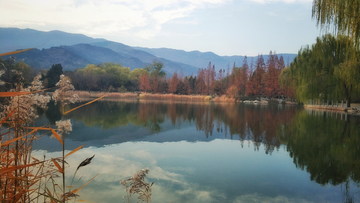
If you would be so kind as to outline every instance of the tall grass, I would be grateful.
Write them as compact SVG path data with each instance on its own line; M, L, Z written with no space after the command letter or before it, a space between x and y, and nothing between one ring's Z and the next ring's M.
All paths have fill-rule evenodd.
M189 101L205 101L226 102L235 102L235 99L227 96L225 95L213 97L208 95L182 95L172 94L154 93L156 94L148 93L133 93L129 92L125 93L112 92L108 93L107 92L85 91L74 91L80 98L81 101L85 101L93 98L97 98L102 96L106 94L107 95L106 100L111 101L117 101L117 99L138 99L145 100L143 99L154 100L166 100Z
M20 202L65 202L78 196L76 193L83 187L89 183L92 179L84 185L76 189L65 190L66 157L72 155L83 147L82 145L65 155L65 135L69 133L72 129L70 120L61 120L56 122L56 126L50 126L30 127L37 115L36 108L46 108L47 104L50 100L49 96L40 93L43 91L40 76L37 76L29 87L23 88L21 81L21 76L19 76L19 81L15 84L16 88L6 92L0 92L0 97L8 97L6 104L1 106L2 112L0 118L0 189L0 202L7 202L11 203ZM32 142L47 134L52 134L59 142L63 146L62 157L48 158L44 156L43 160L39 160L31 156L32 148ZM57 84L57 88L53 95L53 99L57 102L61 102L63 110L65 104L76 102L78 96L72 92L73 88L69 79L62 75L60 80ZM84 160L77 168L89 165L90 160ZM56 182L57 177L62 177L62 185Z

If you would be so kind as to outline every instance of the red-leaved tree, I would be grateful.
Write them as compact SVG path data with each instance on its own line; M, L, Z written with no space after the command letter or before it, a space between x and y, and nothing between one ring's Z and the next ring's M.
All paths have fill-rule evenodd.
M168 85L169 83L168 92L171 93L175 93L177 91L177 87L179 83L179 81L177 72L176 70L172 77L168 79Z
M143 91L147 92L151 90L151 88L149 80L149 75L146 71L146 73L140 73L139 78L139 84L140 82L139 88L142 92Z

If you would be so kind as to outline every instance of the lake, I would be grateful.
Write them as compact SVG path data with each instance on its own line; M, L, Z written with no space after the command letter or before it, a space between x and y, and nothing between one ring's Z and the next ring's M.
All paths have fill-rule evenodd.
M155 183L152 187L152 202L180 203L185 202L339 202L360 202L360 117L342 113L308 110L298 106L284 105L259 105L236 103L218 103L204 102L194 103L162 101L119 100L121 101L101 101L90 104L68 114L65 118L71 119L73 130L66 138L65 147L68 152L84 144L84 148L67 158L66 181L70 183L75 170L81 161L95 154L91 164L78 170L74 186L78 188L96 175L98 176L80 191L78 199L97 202L123 202L126 194L120 181L128 178L141 169L150 168L146 181ZM33 143L33 156L60 157L62 146L56 139L45 136ZM43 125L60 119L62 114L53 106L39 117L36 125ZM136 194L131 201L136 202Z

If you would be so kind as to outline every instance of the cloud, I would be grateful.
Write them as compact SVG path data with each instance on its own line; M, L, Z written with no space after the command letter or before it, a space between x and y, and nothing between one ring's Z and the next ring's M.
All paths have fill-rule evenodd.
M156 199L171 199L177 202L183 202L184 196L189 196L201 201L210 200L213 198L211 194L216 194L216 192L205 191L200 189L198 184L190 183L186 182L183 176L177 173L171 172L160 167L157 162L157 158L170 155L157 155L150 152L146 149L141 149L141 146L134 147L134 146L115 145L102 148L85 148L68 157L66 161L71 166L66 169L67 178L67 182L70 183L73 174L74 174L76 167L82 160L95 154L91 164L79 169L75 182L77 182L78 177L81 177L81 182L75 183L75 187L83 184L88 180L98 174L98 176L86 187L78 193L87 200L96 200L100 197L103 202L114 202L113 199L120 198L125 195L124 188L120 183L120 181L130 177L140 169L148 167L150 171L147 178L155 181L153 189L153 197ZM47 153L47 157L60 157L62 152ZM43 155L43 151L35 151L32 155L40 159ZM169 187L169 185L176 185L175 188ZM101 194L101 198L98 194Z
M305 3L312 2L312 0L249 0L247 1L252 1L257 3L264 4L272 3L277 2L293 3Z
M19 27L24 28L29 27L37 29L45 30L51 27L66 27L64 31L73 32L79 32L90 35L124 35L135 32L137 37L148 39L157 35L161 30L164 24L176 19L181 19L188 16L196 9L202 9L212 5L221 5L231 0L188 0L184 1L178 0L153 0L149 1L137 0L132 1L122 0L118 1L112 0L98 1L92 0L88 1L82 0L68 0L56 1L38 0L34 1L18 0L3 0L1 9L2 17L0 20L0 26L5 27Z

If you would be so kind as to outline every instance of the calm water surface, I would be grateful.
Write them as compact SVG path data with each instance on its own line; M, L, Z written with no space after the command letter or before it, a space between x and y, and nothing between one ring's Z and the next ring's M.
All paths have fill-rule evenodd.
M82 177L74 186L79 187L93 177L98 174L94 180L80 191L80 199L97 202L123 202L124 188L119 182L129 177L142 168L149 168L148 182L155 182L152 191L152 202L328 202L360 202L360 120L358 116L307 110L296 106L274 105L250 105L227 103L193 103L150 101L133 101L101 101L78 109L67 116L73 124L73 130L66 140L66 150L72 150L83 144L83 149L66 159L69 165L66 171L69 184L76 168L81 161L95 154L95 157L90 165L79 169L77 177ZM43 137L34 144L34 155L41 156L45 153L47 157L61 156L61 146L55 138ZM61 117L57 109L52 106L38 121L39 125L53 122Z

